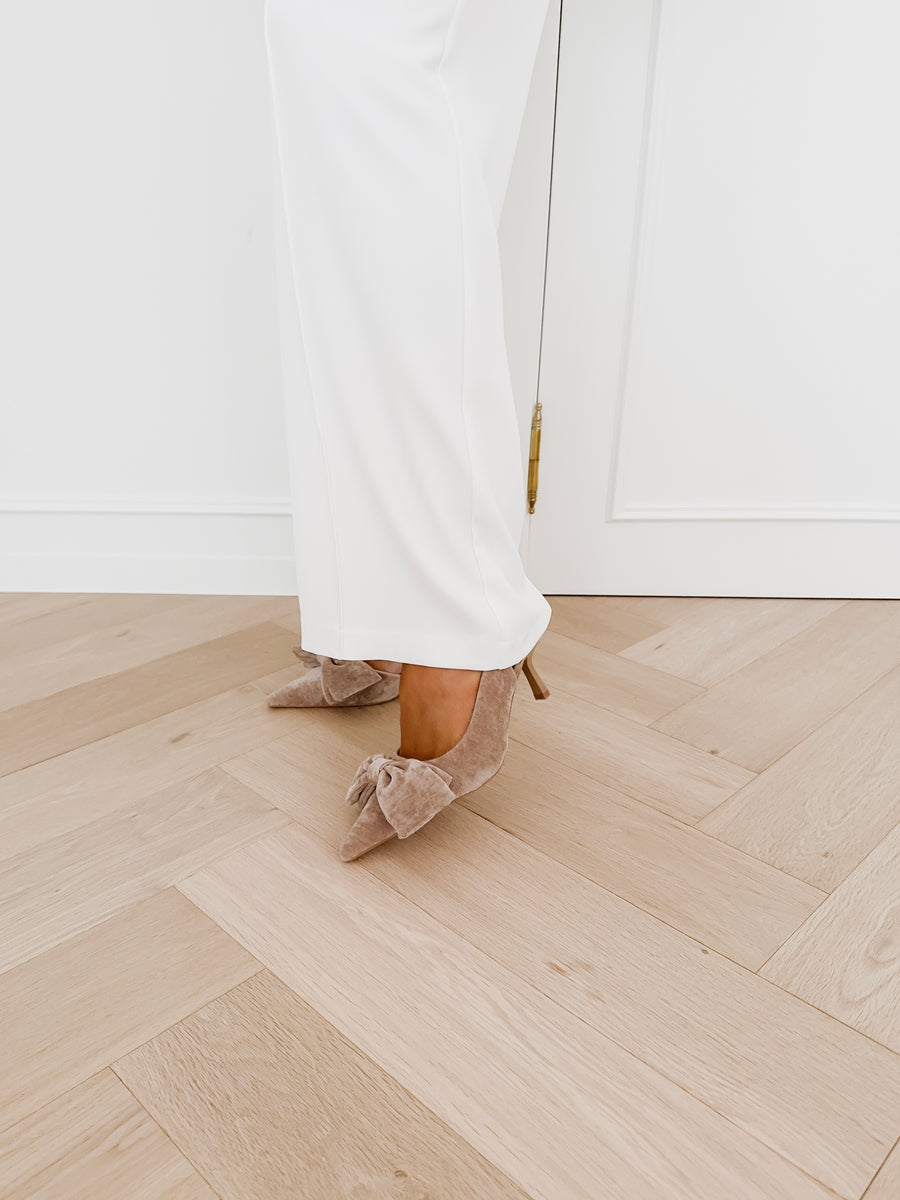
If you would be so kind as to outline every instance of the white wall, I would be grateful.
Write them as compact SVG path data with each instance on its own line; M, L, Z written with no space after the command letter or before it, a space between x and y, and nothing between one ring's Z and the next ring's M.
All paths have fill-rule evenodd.
M45 0L40 5L5 3L0 14L0 130L4 180L0 198L0 401L0 591L118 591L292 594L295 585L275 306L272 218L272 153L261 0ZM512 268L508 335L524 421L534 395L555 46L545 37L540 80L504 218L504 253Z
M271 252L271 180L260 3L237 0L50 0L39 5L5 5L0 20L0 110L3 114L4 171L0 316L5 337L1 374L4 434L0 459L0 513L6 590L255 590L255 569L291 589L286 467L282 436Z

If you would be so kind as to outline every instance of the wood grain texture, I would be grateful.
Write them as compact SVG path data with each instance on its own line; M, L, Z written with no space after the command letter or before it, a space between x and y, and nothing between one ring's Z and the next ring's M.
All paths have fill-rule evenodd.
M14 678L23 680L30 675L26 663L20 662L8 670L9 660L15 656L35 655L29 662L42 664L55 657L55 648L59 642L71 645L78 639L86 639L113 628L118 630L132 622L148 618L158 621L165 614L191 603L191 597L176 595L111 594L104 595L60 595L7 597L0 625L0 658L8 680ZM7 692L5 688L0 692L6 701Z
M762 970L764 977L900 1053L900 828L899 824L769 960Z
M702 689L649 666L631 663L621 656L548 631L540 641L540 671L551 692L564 691L641 724L647 724L698 695L702 694Z
M0 594L0 619L5 627L18 622L25 622L49 613L72 609L81 604L102 598L98 593L36 593L18 592Z
M858 1196L894 1138L900 1104L900 1058L645 913L498 828L457 802L405 843L394 842L359 861L364 868L597 1030L842 1194ZM313 751L311 743L283 739L232 761L227 768L282 808L327 846L338 845L348 819L335 802L334 774L346 773L347 748ZM708 885L703 875L694 879L698 912ZM308 774L303 763L333 761L335 768ZM599 845L595 877L610 885ZM526 812L533 802L526 794L518 802Z
M16 1033L6 1040L0 1084L0 1130L21 1119L203 1004L256 972L260 967L248 953L172 888L124 911L0 976L0 1028Z
M898 1142L864 1194L863 1200L896 1200L900 1195L900 1140Z
M694 824L753 777L753 773L741 766L583 700L560 689L549 700L536 703L524 694L525 682L520 682L519 693L524 702L514 704L509 736L530 746L562 764L678 819Z
M13 643L9 654L0 656L0 709L21 705L100 678L137 667L219 637L235 633L288 612L292 603L289 598L223 596L119 597L98 598L99 610L95 615L93 603L75 607L70 628L66 611L59 613L53 624L19 643L4 614L0 628Z
M549 597L555 613L535 658L553 693L539 704L520 680L506 761L498 776L406 839L345 865L336 850L355 815L341 800L362 757L399 746L399 703L352 709L269 710L268 692L304 672L289 650L300 638L296 598L79 596L0 596L0 709L24 699L33 721L7 710L12 755L53 754L0 778L0 1124L0 1188L55 1200L255 1199L248 1188L317 1200L403 1200L472 1195L535 1200L853 1200L896 1200L900 1127L900 955L897 950L900 760L900 602L688 597ZM724 730L754 755L752 768L656 727L709 703L703 737ZM152 1113L132 1100L110 1064L134 1066Z
M672 1200L722 1195L735 1200L761 1200L788 1194L795 1200L824 1200L830 1193L811 1178L590 1027L365 871L344 863L297 825L267 835L182 881L180 888L325 1018L536 1200L595 1200L599 1178L610 1200L662 1194Z
M160 1200L217 1200L215 1193L110 1070L106 1068L0 1134L0 1194L7 1200Z
M504 773L461 802L526 843L741 964L756 970L780 942L824 899L821 892L715 840L647 806L560 767L528 747L515 745L504 766Z
M216 767L135 802L0 863L0 893L5 897L0 912L0 971L7 970L77 933L86 930L125 907L165 889L186 874L288 820L284 814Z
M289 633L274 623L263 623L85 683L58 691L51 696L0 712L0 773L2 776L209 698L279 666L291 657Z
M612 604L640 617L654 622L663 627L668 627L682 620L691 620L704 613L717 613L722 607L722 598L698 596L618 596L606 597Z
M861 600L843 605L687 704L654 722L652 727L759 773L900 662L900 603L887 600Z
M501 772L481 789L457 801L544 854L755 971L824 898L825 894L654 810L566 768L518 742L512 742ZM340 803L359 761L378 740L357 729L318 720L260 750L228 761L224 768L303 824L337 845L353 819ZM516 704L534 703L520 691Z
M900 669L896 667L700 822L698 828L825 891L832 891L900 819Z
M674 620L664 629L620 650L621 658L654 667L707 688L750 663L841 606L845 601L756 598L730 598L726 606L716 597L702 607L695 607Z
M622 606L617 597L568 595L547 596L552 608L549 631L567 636L589 646L595 646L613 653L620 652L626 647L657 634L665 628L665 623L643 617Z
M57 836L61 836L173 784L187 780L231 755L278 737L290 729L297 714L287 709L269 709L259 689L251 681L218 695L37 764L0 780L0 860L14 856Z
M292 1200L302 1197L448 1200L529 1200L525 1194L267 970L263 971L112 1064L113 1068L178 1146L195 1162L223 1200Z

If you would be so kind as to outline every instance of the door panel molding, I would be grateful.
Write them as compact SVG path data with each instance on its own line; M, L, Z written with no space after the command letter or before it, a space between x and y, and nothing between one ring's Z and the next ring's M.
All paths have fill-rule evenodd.
M543 409L540 488L529 541L529 574L546 593L865 597L900 596L900 473L890 469L890 434L900 410L885 394L892 384L884 330L900 327L900 289L890 284L898 234L881 191L870 199L878 228L857 227L854 182L825 191L809 218L809 238L796 238L797 220L829 159L826 142L871 117L870 141L885 133L893 108L875 104L878 87L900 98L897 72L879 72L871 86L861 73L874 28L882 26L883 55L900 35L900 13L882 0L867 0L855 17L841 0L799 0L789 9L767 0L752 9L705 0L564 0L540 393ZM729 142L713 167L733 173L745 143L751 148L759 218L747 241L748 287L757 286L754 252L767 250L760 271L789 267L795 285L808 262L826 279L877 283L869 308L853 308L850 331L839 321L849 295L835 286L818 309L817 276L795 296L798 333L809 334L808 312L821 321L823 353L847 371L832 376L793 347L794 328L779 296L764 310L746 303L747 290L731 293L731 263L723 256L721 289L698 293L701 318L735 305L734 341L751 356L765 339L799 372L797 389L776 377L781 392L754 391L770 365L763 356L759 377L728 372L732 345L712 346L719 357L705 394L686 394L695 442L685 449L672 434L683 413L666 391L671 343L696 315L686 308L667 343L658 315L677 293L673 281L694 244L679 248L671 233L686 225L702 250L746 249L729 225L748 212L739 172L731 209L710 184L706 210L692 208L690 155L702 167L704 145L721 145L719 134ZM783 171L793 171L790 215L768 247L763 240L779 210ZM709 120L691 141L690 113L700 113L710 78L727 92L733 76L735 93L710 98ZM831 56L844 55L850 39L849 57L841 60L858 88L825 86ZM883 153L876 167L892 201L900 172L893 158ZM811 129L807 160L793 152L793 129ZM773 95L758 68L770 53L778 56ZM654 302L652 372L646 375L648 312ZM767 132L783 114L788 133L770 150ZM873 319L872 356L853 354ZM733 447L733 460L703 458L716 445ZM760 472L760 444L781 471ZM824 234L833 237L835 255L817 254ZM819 404L818 377L829 385L828 403ZM702 355L691 341L684 355L702 364ZM742 60L746 33L754 59ZM824 125L814 120L817 105L826 109ZM716 386L729 402L715 409ZM674 405L658 424L660 402ZM703 428L710 411L718 426Z

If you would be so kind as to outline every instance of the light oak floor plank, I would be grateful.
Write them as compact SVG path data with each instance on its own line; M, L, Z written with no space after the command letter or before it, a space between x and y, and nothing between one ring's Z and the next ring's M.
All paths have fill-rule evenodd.
M615 653L635 643L651 637L665 628L665 622L654 621L627 610L617 603L618 597L567 595L552 595L547 597L552 609L549 630L572 638L584 644Z
M0 1130L16 1122L210 1000L255 973L260 967L249 954L174 889L169 889L122 912L0 976L0 1029L16 1031L4 1049L4 1069L0 1077Z
M155 660L270 620L287 611L290 599L274 597L199 596L186 598L165 596L158 606L136 619L125 619L117 623L109 622L96 629L21 653L0 657L0 709L10 708L53 695L61 691L149 663ZM6 625L0 613L0 631ZM60 628L66 623L61 615Z
M707 688L748 664L841 606L845 601L833 600L730 598L727 606L718 601L700 610L696 609L671 623L663 633L651 635L619 651L623 658L650 666Z
M343 863L311 835L293 825L263 837L182 881L179 887L318 1012L536 1200L596 1200L598 1179L608 1200L663 1195L672 1200L725 1196L732 1200L769 1200L789 1194L793 1200L824 1200L830 1191L555 1003L368 873Z
M509 736L597 782L692 825L753 778L753 772L593 704L547 683L552 693L549 700L536 702L522 677L513 707ZM360 730L371 750L397 749L399 741L399 703L395 701L360 709L293 710L293 727L300 731L314 722L356 736ZM253 681L263 698L272 690L303 673L293 666Z
M900 778L900 668L895 668L798 744L699 823L698 828L827 892L835 888L900 820L898 797Z
M191 597L176 595L108 594L44 597L34 597L30 604L0 607L0 660L7 662L10 658L36 652L37 662L52 656L52 648L59 642L70 643L74 640L149 617L159 619L160 615L191 603Z
M287 823L287 815L216 767L193 778L173 785L0 863L0 893L5 899L0 911L0 971L6 970L91 927L115 913L172 885L177 879L267 831Z
M730 604L731 598L680 596L610 596L608 601L628 612L657 623L666 628L684 620L693 620L703 614L718 614L724 605Z
M547 630L541 640L536 665L552 694L565 691L638 723L647 724L703 692L701 688L643 664L633 664L619 656Z
M900 1053L900 824L861 863L764 966L761 973L771 981Z
M461 802L528 844L746 967L756 970L789 933L815 909L825 894L725 845L657 811L561 767L530 748L516 744L508 756L503 773Z
M100 594L90 593L9 593L0 593L0 624L7 625L20 621L25 622L42 617L44 615L69 609L73 610L79 605L103 598Z
M0 1134L0 1195L9 1200L217 1200L216 1194L109 1069L105 1069Z
M296 711L268 708L259 689L250 681L214 697L149 721L0 779L0 861L76 829L173 784L187 780L232 755L272 740L290 730Z
M457 801L522 841L739 963L756 971L826 896L822 892L550 760L521 743L512 742L501 772L476 792ZM341 802L359 761L379 743L360 722L339 726L317 719L257 752L229 760L223 767L306 826L333 813L336 823L319 830L336 848L354 817Z
M654 722L652 727L759 773L900 662L900 602L888 600L861 600L843 605L694 700Z
M298 1196L334 1200L356 1197L426 1197L430 1200L528 1200L526 1194L489 1163L272 974L263 971L112 1064L113 1069L225 1200L295 1200Z
M754 773L722 756L695 747L658 730L627 719L559 689L546 701L534 702L524 680L520 680L520 699L514 704L510 726L510 736L597 781L683 821L694 824L752 778Z
M264 996L235 1023L231 1000L249 979L291 989L341 1048L352 1042L384 1087L366 1117L401 1132L408 1121L385 1097L427 1109L461 1154L466 1144L528 1200L854 1200L895 1187L896 1157L881 1166L900 1133L896 897L897 683L900 666L900 603L687 597L549 597L555 613L536 657L553 695L537 704L522 679L503 771L405 842L393 842L351 865L335 853L355 814L341 802L354 769L367 753L398 749L399 702L361 709L269 710L267 692L305 671L289 651L300 639L296 597L0 596L0 708L36 701L7 747L20 756L30 746L53 756L0 777L0 1026L0 1137L37 1165L29 1183L104 1193L119 1127L128 1200L158 1195L153 1147L164 1146L158 1175L213 1190L186 1141L179 1155L152 1121L148 1112L92 1135L89 1083L150 1040L169 1049L171 1106L226 1165L241 1142L241 1110L225 1105L219 1125L190 1114L195 1093L212 1109L230 1096L271 1108L280 1172L305 1168L290 1134L299 1112L293 1062L255 1057L255 1075L226 1082L212 1053L176 1056L196 1012L220 1013L235 1067L252 1045L280 1045ZM386 1177L395 1135L341 1178L355 1194L308 1200L419 1200L446 1182L419 1158L403 1176ZM752 767L655 727L708 702L758 753ZM346 1135L362 1105L353 1072L330 1111L347 1114ZM789 954L798 984L765 976ZM209 916L180 895L201 882ZM335 1162L349 1142L318 1141ZM47 1146L47 1158L29 1158L29 1139Z
M290 657L290 637L284 629L272 623L263 623L208 641L112 675L108 675L0 713L0 775L5 775L208 698L278 667Z
M865 1193L863 1200L896 1200L900 1195L900 1140L893 1150Z
M900 1123L900 1057L727 960L491 825L458 802L405 842L394 841L360 860L360 865L589 1024L840 1193L856 1197L879 1165ZM351 753L335 744L321 751L284 739L229 762L226 768L286 811L327 846L337 846L350 819L336 802L335 775L346 774ZM701 872L696 880L697 908L708 889ZM303 765L311 760L320 764L312 780ZM715 909L723 900L710 895L707 907ZM519 806L529 810L532 796L524 794ZM601 866L595 876L609 885Z

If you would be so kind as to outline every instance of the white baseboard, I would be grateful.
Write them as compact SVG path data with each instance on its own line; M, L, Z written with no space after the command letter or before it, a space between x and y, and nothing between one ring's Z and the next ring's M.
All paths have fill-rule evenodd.
M283 511L144 511L146 512L31 510L0 512L0 592L67 592L177 594L294 595L297 589L291 516Z
M201 595L268 595L279 596L296 594L296 573L293 559L213 556L66 555L54 554L9 555L0 562L0 593L28 592L43 593L118 593Z

